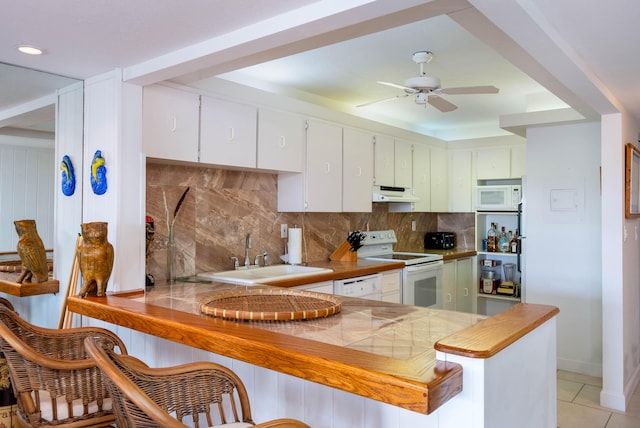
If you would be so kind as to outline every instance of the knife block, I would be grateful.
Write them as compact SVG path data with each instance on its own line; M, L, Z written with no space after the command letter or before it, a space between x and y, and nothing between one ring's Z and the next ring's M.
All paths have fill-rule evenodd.
M351 251L351 246L348 241L344 240L338 247L330 256L330 261L349 261L353 262L357 261L358 256L357 255L357 251Z

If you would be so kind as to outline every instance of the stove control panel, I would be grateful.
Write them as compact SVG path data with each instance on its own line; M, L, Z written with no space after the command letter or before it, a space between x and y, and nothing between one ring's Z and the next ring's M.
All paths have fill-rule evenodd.
M365 235L361 243L364 246L383 244L393 244L397 243L396 236L394 230L384 230L380 231L373 231L361 232Z

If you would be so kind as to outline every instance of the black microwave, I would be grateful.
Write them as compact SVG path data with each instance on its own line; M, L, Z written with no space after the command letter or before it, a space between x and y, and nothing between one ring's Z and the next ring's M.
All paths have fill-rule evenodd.
M451 249L455 247L455 234L452 232L427 232L424 237L424 249Z

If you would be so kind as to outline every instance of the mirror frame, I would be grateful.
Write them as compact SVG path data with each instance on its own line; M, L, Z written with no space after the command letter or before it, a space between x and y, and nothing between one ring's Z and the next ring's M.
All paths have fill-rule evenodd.
M640 217L640 150L630 143L626 143L625 170L625 218L635 218Z

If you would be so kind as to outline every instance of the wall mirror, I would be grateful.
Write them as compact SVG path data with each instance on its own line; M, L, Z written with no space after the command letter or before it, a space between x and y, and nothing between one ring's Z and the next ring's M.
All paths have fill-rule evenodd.
M58 171L59 160L55 161L55 133L56 113L55 96L56 90L77 83L77 79L61 76L4 63L0 63L0 140L0 168L2 172L0 179L0 253L16 251L17 235L12 221L19 219L31 218L36 220L38 229L46 248L53 248L54 210L54 191L55 175ZM35 191L33 182L48 182L49 189Z
M627 143L626 147L625 168L625 218L631 218L640 217L640 150L630 143Z

